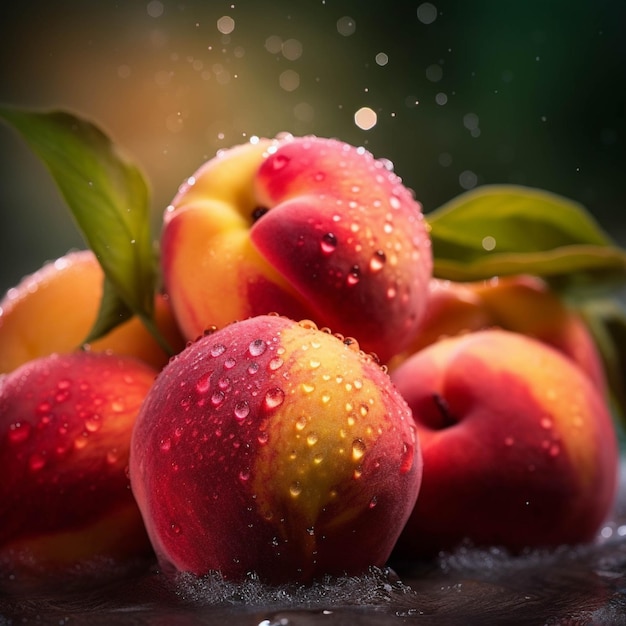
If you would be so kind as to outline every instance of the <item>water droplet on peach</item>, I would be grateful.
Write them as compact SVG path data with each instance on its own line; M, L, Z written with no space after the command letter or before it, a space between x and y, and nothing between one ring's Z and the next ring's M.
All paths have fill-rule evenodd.
M295 426L297 430L301 431L305 428L307 423L307 419L306 416L301 416L295 421Z
M228 357L224 362L223 367L226 369L232 369L236 364L236 360L232 357Z
M196 389L199 393L203 394L207 392L210 387L210 383L211 373L209 372L199 378L196 384Z
M96 414L93 414L85 420L85 427L87 431L93 433L98 431L102 426L102 421L100 415Z
M213 345L210 350L210 355L213 357L217 357L224 353L226 349L226 346L218 343Z
M218 407L219 406L224 402L225 396L225 395L223 391L216 391L212 394L211 398L211 402L214 407Z
M358 265L354 265L347 274L346 279L346 283L348 286L352 286L356 285L360 281L361 273L360 269Z
M374 273L378 272L383 269L386 261L386 256L384 250L375 251L370 260L369 267L370 271Z
M250 469L246 468L240 471L238 476L240 481L244 483L248 481L250 478Z
M274 171L278 171L282 169L287 166L290 160L288 156L281 154L277 154L272 158L271 165Z
M275 357L269 361L268 367L271 371L275 371L279 369L284 363L283 359L279 357Z
M319 438L319 437L316 432L312 432L308 434L307 439L307 443L309 446L313 446L318 442Z
M235 417L239 420L243 420L250 414L250 409L249 405L247 401L240 401L235 404L234 413Z
M408 443L404 443L402 448L400 468L401 475L410 471L413 465L414 457L414 446Z
M298 497L302 492L302 488L301 484L297 481L294 481L290 486L289 491L291 496L294 497Z
M275 409L283 403L285 395L283 389L276 387L267 391L265 398L265 405L267 409Z
M323 235L320 242L320 248L323 253L328 255L334 252L337 247L338 243L337 238L335 234L329 232Z
M304 393L308 394L312 393L315 389L315 385L308 383L301 383L301 388Z
M268 443L269 437L268 433L265 431L261 431L258 435L257 439L259 443L259 444L264 445Z
M361 438L356 438L352 443L352 458L355 462L359 460L364 456L366 449L366 445Z
M259 338L254 340L249 344L248 349L250 355L255 357L259 356L264 353L267 347L266 342L262 339Z
M30 436L32 431L32 427L30 423L26 422L17 422L9 425L8 436L9 442L13 444L18 444L23 442L27 440Z
M377 496L373 496L370 500L368 507L371 509L375 508L378 502Z
M30 456L28 463L29 469L34 472L40 471L46 464L46 459L43 455L38 453L35 453Z

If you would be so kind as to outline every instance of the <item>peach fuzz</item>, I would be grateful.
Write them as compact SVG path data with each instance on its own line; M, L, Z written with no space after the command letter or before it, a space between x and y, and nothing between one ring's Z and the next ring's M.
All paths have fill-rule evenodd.
M0 373L12 371L29 360L56 352L65 353L79 348L96 320L102 292L104 274L94 254L88 250L71 252L43 266L6 293L0 302ZM137 318L132 318L114 329L104 337L89 344L91 351L111 351L136 357L159 369L166 363L169 358ZM178 351L185 345L166 298L158 295L155 302L155 317L157 325L174 351Z
M417 353L392 372L392 380L410 405L422 445L424 470L421 494L397 546L398 555L413 558L452 549L467 539L475 545L497 545L516 552L526 548L549 547L591 541L613 510L618 471L618 447L612 418L598 389L575 363L550 346L524 335L502 330L486 330L441 340Z
M421 476L421 456L410 411L383 369L360 350L355 342L320 331L311 321L298 323L280 316L259 316L227 326L192 343L163 369L140 411L133 434L130 461L130 482L161 565L166 572L182 571L202 575L214 570L230 580L241 580L251 571L268 583L308 582L326 575L359 574L371 566L383 567L417 498Z
M376 160L369 152L332 139L288 136L273 140L263 139L220 152L185 182L165 212L161 240L164 283L184 335L192 341L211 325L221 326L240 319L275 312L297 319L307 318L343 334L356 337L365 351L374 352L384 361L405 347L416 331L424 309L427 285L433 268L430 242L420 205L383 160Z
M156 370L133 358L105 353L77 352L60 355L54 354L32 360L0 378L0 570L47 576L97 558L127 559L150 554L151 549L140 514L130 490L127 470L131 433L138 410L157 374Z
M607 386L602 360L592 336L583 319L541 278L528 275L517 275L464 283L435 279L430 282L426 310L420 328L408 350L390 365L393 369L408 356L444 337L495 327L527 335L554 347L569 357L583 369L603 392L607 393Z

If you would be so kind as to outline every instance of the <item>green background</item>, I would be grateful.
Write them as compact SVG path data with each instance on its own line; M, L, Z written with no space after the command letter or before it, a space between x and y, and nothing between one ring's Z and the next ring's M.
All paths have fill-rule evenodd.
M64 108L97 122L144 171L151 187L155 234L163 211L181 182L216 151L248 140L251 135L273 136L282 131L336 137L368 148L375 156L387 158L423 205L426 213L469 188L488 183L518 183L549 190L583 203L620 243L626 243L624 172L626 156L626 1L433 1L437 19L426 24L424 2L308 1L82 1L34 2L27 0L0 6L0 102L40 109ZM47 172L13 130L0 122L0 292L46 261L85 245ZM363 106L377 111L377 124L368 131L356 126L353 114ZM230 35L218 31L218 20L225 15L235 21Z

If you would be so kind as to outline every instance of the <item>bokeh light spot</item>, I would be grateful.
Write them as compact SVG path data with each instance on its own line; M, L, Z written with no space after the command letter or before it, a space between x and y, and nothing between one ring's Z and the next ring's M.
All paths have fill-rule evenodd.
M341 35L345 36L349 36L355 33L356 28L356 24L354 19L349 16L342 16L337 22L337 30Z
M282 43L281 50L283 55L287 60L294 61L300 58L302 54L303 50L302 43L295 39L289 39Z
M389 59L387 54L383 52L381 52L377 54L375 58L376 62L379 66L384 66L388 64Z
M233 18L229 16L221 16L217 21L217 28L221 33L226 35L232 33L235 28L235 22Z
M377 122L377 115L375 111L368 107L362 107L356 112L354 116L354 120L356 125L363 130L369 130L375 126Z
M293 91L299 87L300 81L300 77L298 73L293 70L285 70L280 74L279 79L279 84L282 89L289 92Z
M156 18L161 16L164 12L164 6L162 2L158 0L151 0L147 5L147 12L150 17Z
M427 25L433 23L437 18L437 10L436 6L431 3L426 2L419 5L417 9L417 14L418 20L422 23Z

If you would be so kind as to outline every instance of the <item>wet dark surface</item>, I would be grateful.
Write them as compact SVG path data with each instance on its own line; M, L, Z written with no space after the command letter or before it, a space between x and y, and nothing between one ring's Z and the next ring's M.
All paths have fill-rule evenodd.
M395 564L395 570L373 571L361 577L327 580L308 587L267 587L252 579L240 585L224 582L216 576L199 579L184 575L173 581L159 573L152 563L140 563L126 568L101 563L83 567L62 580L34 585L5 574L0 579L0 626L23 624L88 625L111 624L181 626L197 624L219 624L263 626L438 624L454 625L493 624L519 625L536 624L575 626L605 624L626 625L626 508L623 479L620 499L613 521L605 526L596 544L540 552L536 551L513 557L498 549L481 550L464 547L428 563L414 564L407 568Z

